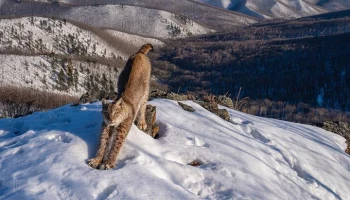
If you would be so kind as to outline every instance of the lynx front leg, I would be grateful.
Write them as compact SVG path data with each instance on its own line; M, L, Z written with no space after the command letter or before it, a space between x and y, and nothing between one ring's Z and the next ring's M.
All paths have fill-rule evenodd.
M97 168L101 163L105 152L107 147L107 143L109 138L110 127L103 124L102 127L102 131L99 142L99 147L96 154L95 158L88 160L88 165L93 168Z
M106 170L114 168L116 163L117 157L122 147L125 142L127 136L132 124L132 119L127 119L121 123L117 128L116 131L117 131L116 136L113 142L113 145L109 154L108 158L104 163L100 165L99 169Z
M143 100L141 104L141 106L138 112L137 119L137 127L141 130L146 130L147 128L147 124L145 118L146 108L147 104L147 100Z

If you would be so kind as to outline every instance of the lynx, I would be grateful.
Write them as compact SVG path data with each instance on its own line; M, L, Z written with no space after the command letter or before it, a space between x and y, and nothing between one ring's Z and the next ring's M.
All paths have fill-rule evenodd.
M148 57L146 56L148 52L153 50L153 46L150 44L144 44L138 52L130 57L125 67L118 80L118 97L112 104L104 99L102 101L102 114L103 118L102 127L102 132L100 138L99 147L97 152L95 158L89 160L88 165L94 168L105 170L114 168L119 153L125 141L129 131L135 119L137 119L137 125L139 129L144 130L148 127L147 126L145 119L146 104L148 99L149 91L149 86L151 71L151 65ZM107 143L113 137L111 148L109 152L107 152Z

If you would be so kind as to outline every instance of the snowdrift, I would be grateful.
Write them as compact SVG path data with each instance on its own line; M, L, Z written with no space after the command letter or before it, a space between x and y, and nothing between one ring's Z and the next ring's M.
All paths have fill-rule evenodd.
M156 140L145 134L133 126L118 160L116 170L100 171L87 166L86 161L94 155L97 146L101 123L101 102L76 107L66 106L45 112L40 112L21 118L0 120L0 199L203 199L345 199L350 199L350 156L343 152L346 147L344 138L315 127L252 116L228 109L232 122L225 121L190 101L183 102L193 107L196 111L192 113L182 110L176 101L158 99L148 102L157 107L157 121L160 125L160 137ZM196 160L202 165L195 167L187 164Z

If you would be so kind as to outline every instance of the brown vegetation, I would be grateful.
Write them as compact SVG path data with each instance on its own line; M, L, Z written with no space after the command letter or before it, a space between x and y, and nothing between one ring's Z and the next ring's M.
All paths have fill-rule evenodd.
M37 90L29 88L22 88L11 86L0 86L0 117L18 117L29 114L36 111L41 111L58 107L78 100L78 98L73 96L66 95L47 92Z
M250 101L240 110L243 112L257 116L279 119L287 121L300 123L307 124L316 125L325 121L335 121L350 122L350 112L343 112L339 110L330 109L313 107L308 104L303 103L293 104L289 104L285 102L279 101L271 101L267 99L262 100L258 100Z

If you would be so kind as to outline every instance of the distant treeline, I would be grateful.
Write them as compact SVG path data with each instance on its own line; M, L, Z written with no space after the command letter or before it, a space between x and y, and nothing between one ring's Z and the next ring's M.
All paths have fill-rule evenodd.
M162 82L168 84L173 91L187 92L191 91L196 93L205 92L215 94L236 94L242 86L242 95L249 97L254 100L267 99L286 102L290 104L296 104L303 102L313 106L350 111L350 39L350 33L336 35L296 39L269 40L265 41L259 40L213 42L198 40L174 42L169 45L159 53L158 61L155 61L155 72Z

